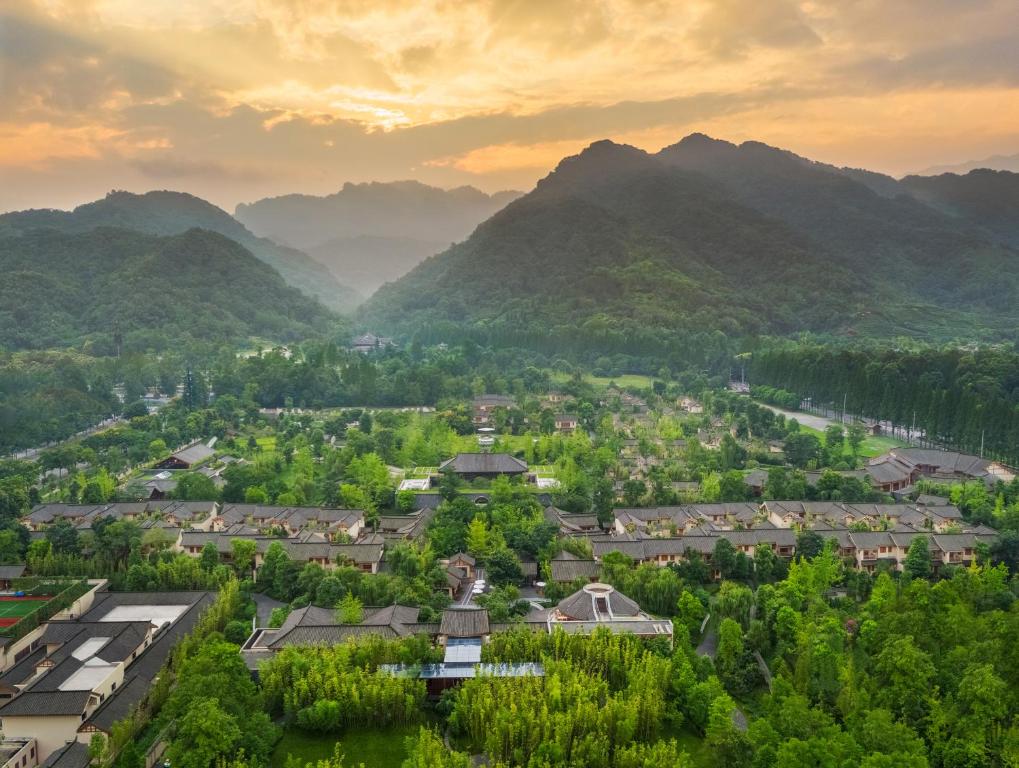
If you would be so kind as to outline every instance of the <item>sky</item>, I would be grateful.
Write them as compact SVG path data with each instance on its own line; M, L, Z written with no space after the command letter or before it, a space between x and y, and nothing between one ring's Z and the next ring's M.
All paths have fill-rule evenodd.
M475 0L4 0L0 5L0 210L72 206L117 190L173 189L192 192L232 211L236 203L292 192L326 194L348 181L414 179L444 187L471 184L489 192L510 188L527 190L561 159L604 137L654 151L696 131L732 141L760 140L818 160L899 175L935 166L1019 153L1019 2L1012 0Z

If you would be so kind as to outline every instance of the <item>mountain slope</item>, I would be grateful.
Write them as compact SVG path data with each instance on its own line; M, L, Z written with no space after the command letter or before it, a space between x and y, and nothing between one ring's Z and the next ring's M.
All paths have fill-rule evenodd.
M520 195L516 192L504 192L488 195L472 187L444 190L412 181L387 183L346 184L336 193L321 197L293 194L238 205L234 215L255 233L306 251L326 266L345 283L353 285L368 295L383 283L397 278L425 258L468 236L478 224Z
M634 148L600 141L575 158L568 158L532 192L483 223L467 241L427 260L399 281L383 287L365 306L365 320L407 335L419 330L437 335L471 323L492 338L552 346L583 343L622 351L672 344L681 335L717 331L737 335L767 332L785 333L804 327L835 329L830 312L813 298L811 286L821 274L846 303L854 301L853 277L808 249L806 239L785 225L731 201L720 187L704 178L672 168Z
M156 235L179 234L193 228L201 228L220 233L245 247L260 260L275 268L286 282L319 299L329 307L338 311L350 311L362 298L349 288L339 283L327 269L304 253L256 236L223 210L197 197L184 193L165 191L155 191L140 195L115 190L100 200L80 206L72 211L48 210L32 210L0 215L0 233L23 233L34 228L51 228L66 232L83 232L102 226L125 228Z
M947 173L937 176L907 176L900 181L900 185L916 198L948 214L981 226L1003 242L1019 247L1019 173L981 169L961 175Z
M114 336L122 335L125 349L142 350L185 341L235 341L256 335L286 341L331 329L338 319L319 303L286 285L278 273L231 239L217 233L196 229L172 236L147 235L133 230L100 227L76 234L36 228L23 235L0 235L0 346L8 348L42 348L75 345L88 340L98 354L115 352Z
M1015 256L978 231L970 222L952 218L904 193L893 198L877 193L869 184L836 169L757 142L745 142L739 146L695 134L660 152L658 156L670 165L701 173L721 184L737 201L788 224L831 252L840 263L857 272L879 269L884 280L909 286L916 294L946 305L978 303L1007 308L1006 296L989 290L1000 271L1009 270Z
M1017 254L992 242L968 222L960 222L905 194L892 195L895 181L879 175L824 166L763 145L737 146L696 136L656 155L602 141L564 161L536 189L483 223L467 241L430 258L395 283L382 287L363 308L363 319L374 327L407 336L417 333L436 339L469 333L495 343L512 343L554 350L598 350L637 354L642 350L673 349L717 331L733 337L813 331L830 334L921 335L937 338L980 335L997 336L1014 327L1019 284L1005 267Z

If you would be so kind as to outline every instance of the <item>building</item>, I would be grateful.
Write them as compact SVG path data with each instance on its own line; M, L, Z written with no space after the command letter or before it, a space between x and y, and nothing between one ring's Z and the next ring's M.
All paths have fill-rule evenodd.
M351 346L352 351L364 353L368 353L384 349L388 347L395 346L392 338L377 336L371 333L367 333L354 339Z
M0 707L0 727L7 738L34 739L39 763L75 741L87 745L95 733L110 734L113 724L129 714L144 698L177 641L192 628L216 595L208 592L116 593L98 591L90 594L91 606L76 620L52 620L45 624L12 666L7 667L0 676L0 686L9 697Z
M514 398L505 395L485 394L474 399L472 403L472 419L475 426L480 427L486 427L492 425L495 409L508 409L516 407L516 402Z
M444 462L439 467L440 472L451 472L468 481L479 479L486 479L490 480L500 477L524 477L528 471L528 465L523 461L505 453L462 453Z
M10 565L0 566L0 590L5 591L11 590L13 580L18 579L22 577L26 568L26 564L18 564L16 565Z
M217 502L208 501L174 501L163 500L159 501L75 505L62 503L49 503L36 505L20 522L31 531L43 531L57 521L64 520L82 531L90 529L96 520L102 519L135 521L145 527L147 523L161 522L173 527L186 525L199 528L208 528L218 508Z
M567 433L572 432L577 429L579 421L577 416L573 414L561 414L554 417L555 421L554 422L556 431Z
M189 470L212 458L215 452L211 447L201 441L197 441L173 453L169 457L158 462L154 467L161 469Z
M1015 475L1012 471L998 463L972 455L951 451L910 447L899 447L869 461L866 471L875 487L885 492L892 492L906 489L922 478L944 482L957 482L979 480L991 485L997 481L1010 482Z
M643 637L666 637L671 645L673 636L673 623L666 619L657 619L642 611L638 604L609 585L596 582L587 585L564 599L554 608L548 612L547 623L550 634L558 628L570 633L589 633L599 628L604 628L614 633L630 633Z

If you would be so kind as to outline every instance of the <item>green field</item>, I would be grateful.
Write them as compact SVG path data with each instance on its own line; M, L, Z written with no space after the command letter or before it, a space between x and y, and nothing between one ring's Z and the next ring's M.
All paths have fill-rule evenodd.
M597 387L606 387L613 383L620 388L634 388L649 389L652 384L652 377L639 374L625 374L609 377L600 377L585 373L584 380ZM563 383L570 380L571 375L560 372L550 372L551 380L555 383Z
M406 757L405 738L417 734L419 726L409 725L378 729L354 729L338 738L333 735L312 734L296 729L287 729L271 755L270 768L285 768L289 754L300 759L302 765L331 757L337 744L345 758L345 765L358 765L362 763L370 768L399 768Z
M29 614L36 610L42 605L49 601L49 596L22 599L8 600L0 600L0 619L16 618L20 618Z
M907 444L900 440L889 437L867 437L861 445L859 455L862 458L867 459L875 457L885 453L892 448L905 445ZM823 444L824 440L824 432L801 424L799 432L815 435ZM848 444L846 444L845 456L849 458Z

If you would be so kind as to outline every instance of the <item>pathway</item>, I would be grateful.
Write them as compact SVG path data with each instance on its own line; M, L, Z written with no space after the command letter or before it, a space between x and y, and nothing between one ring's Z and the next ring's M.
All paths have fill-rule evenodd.
M774 413L783 415L786 419L795 419L800 424L823 432L830 424L838 424L838 421L821 416L806 413L798 411L792 411L780 408L763 402L759 402L760 405L774 412Z
M270 618L272 611L276 608L285 606L285 603L281 602L261 593L256 592L252 592L252 597L256 605L256 612L257 626L262 627L268 627Z

